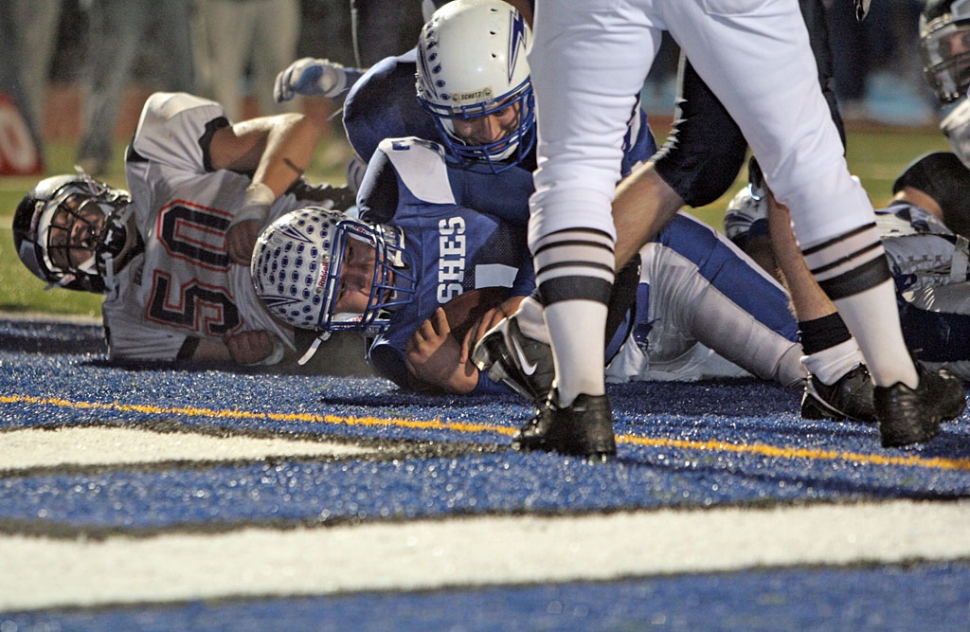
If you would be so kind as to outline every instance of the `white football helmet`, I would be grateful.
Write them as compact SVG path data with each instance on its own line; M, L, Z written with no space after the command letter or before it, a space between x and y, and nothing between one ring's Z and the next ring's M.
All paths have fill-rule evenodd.
M935 93L941 104L952 103L965 94L970 86L970 0L929 0L922 12L920 19L920 40L919 49L926 80Z
M116 189L83 173L72 175L51 176L41 181L22 199L14 213L13 228L14 245L20 259L34 275L55 287L103 294L110 286L112 277L126 262L117 259L133 235L128 235L127 224L131 200L127 191ZM134 253L129 248L126 260Z
M404 250L404 234L398 229L391 226L370 224L341 212L315 207L308 207L284 214L263 231L257 241L251 264L251 274L257 295L273 315L294 327L328 332L339 331L356 331L373 337L387 329L393 311L412 301L415 284L410 255ZM335 311L345 247L348 239L357 240L375 248L376 258L368 303L363 313L339 313Z
M418 102L434 117L451 160L470 170L497 173L518 164L534 146L534 100L526 54L531 44L531 31L520 13L504 0L454 0L436 11L422 29L418 44L416 84ZM518 107L517 128L502 139L486 144L468 144L455 133L454 119L472 119L498 113L510 107Z
M748 185L740 190L731 201L726 210L723 220L724 233L735 245L744 250L750 240L754 237L768 235L768 198L764 191L760 193L754 192L752 186Z

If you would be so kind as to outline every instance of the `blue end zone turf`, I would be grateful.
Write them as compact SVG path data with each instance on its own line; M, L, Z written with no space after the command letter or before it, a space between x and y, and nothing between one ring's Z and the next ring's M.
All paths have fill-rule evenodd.
M147 539L158 533L226 532L249 525L279 528L390 523L405 529L415 518L442 521L471 516L583 516L665 508L776 507L898 499L957 500L970 496L970 431L966 413L925 447L883 450L874 425L803 420L797 415L800 392L753 380L611 386L619 457L603 466L547 454L519 454L508 449L511 433L530 416L530 408L515 397L433 397L404 393L385 380L276 375L270 371L148 364L119 368L105 361L100 327L0 320L0 438L30 428L140 428L161 433L226 437L326 439L377 450L369 456L251 458L88 465L57 460L18 468L0 453L0 535L72 540L121 534ZM360 593L326 596L252 598L111 606L0 610L0 630L78 630L449 629L480 630L733 629L967 630L970 566L961 558L944 562L782 568L628 578L624 580ZM0 573L18 573L0 561Z

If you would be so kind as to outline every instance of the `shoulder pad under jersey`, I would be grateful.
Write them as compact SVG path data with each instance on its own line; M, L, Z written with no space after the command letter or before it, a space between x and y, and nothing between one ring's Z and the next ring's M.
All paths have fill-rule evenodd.
M407 187L413 196L421 201L434 204L455 204L456 200L448 176L448 170L443 147L435 143L414 137L386 139L379 144L379 150L387 156L395 171L401 184Z

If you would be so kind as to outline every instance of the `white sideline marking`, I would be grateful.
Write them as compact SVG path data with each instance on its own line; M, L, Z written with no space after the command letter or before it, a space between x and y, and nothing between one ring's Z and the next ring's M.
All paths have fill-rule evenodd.
M912 560L943 560L970 557L970 501L946 503L896 501L874 504L797 506L758 510L734 508L682 511L668 510L573 517L490 517L282 530L255 528L220 534L167 534L140 540L119 536L102 541L69 541L27 536L0 536L0 611L126 603L154 603L239 596L325 595L346 591L432 589L441 587L610 579L628 576L719 571L811 564L839 565L857 562L891 563Z
M125 465L171 461L233 461L279 457L318 456L345 456L378 453L375 449L339 443L238 436L224 437L186 432L157 432L146 429L97 427L84 428L30 429L0 432L0 471L14 471L37 467L108 465Z

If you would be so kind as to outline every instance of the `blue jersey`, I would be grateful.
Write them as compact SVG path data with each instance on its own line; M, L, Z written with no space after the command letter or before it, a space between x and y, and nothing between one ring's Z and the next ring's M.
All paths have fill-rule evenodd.
M800 377L796 351L797 328L783 289L716 232L688 216L678 215L641 253L643 268L636 292L637 300L607 352L612 359L622 345L634 345L624 355L622 372L634 377L641 368L628 369L642 355L656 362L683 355L686 349L700 342L755 375L784 382ZM433 315L436 308L469 289L496 286L507 288L506 296L525 296L534 292L534 274L526 244L526 227L465 206L450 176L453 169L443 158L443 147L416 139L396 139L383 142L369 169L368 176L390 171L395 177L380 179L394 183L393 200L387 193L371 198L363 188L360 209L362 218L402 227L408 249L415 261L417 284L414 301L394 314L389 329L371 344L368 360L378 373L403 387L409 386L404 345L417 327ZM476 392L505 390L481 374ZM797 360L783 365L781 358L787 354ZM734 333L722 336L724 327Z
M413 136L433 141L439 141L439 134L431 115L424 110L417 100L415 82L417 51L413 49L399 56L385 58L373 66L356 81L345 98L343 109L343 121L348 140L359 157L368 163L383 139Z
M506 296L530 294L534 289L534 277L523 228L504 221L500 217L463 205L452 188L441 147L418 139L396 139L382 142L372 161L372 167L393 171L396 191L392 217L385 219L389 209L370 205L366 195L361 196L360 217L370 222L379 217L384 223L402 228L405 236L405 246L413 259L416 286L413 301L393 314L389 328L371 344L367 359L378 373L403 387L408 386L405 358L405 344L416 328L433 315L436 309L468 290L489 287L507 287ZM497 387L483 377L479 380L482 388L491 390Z
M434 313L435 309L457 293L439 297L436 278L445 256L449 220L461 222L464 263L461 290L495 285L495 279L482 280L481 271L507 268L518 273L515 282L506 278L510 295L528 295L535 286L526 239L529 211L528 200L534 190L532 175L534 167L534 151L520 164L498 174L470 172L449 161L441 143L440 132L432 115L424 110L415 96L416 49L402 55L384 59L369 70L353 85L344 103L344 125L349 140L358 156L369 163L357 199L362 218L372 222L398 225L405 229L409 249L418 262L418 293L414 303L397 313L389 330L371 345L368 358L375 370L402 386L407 386L404 345L415 329ZM632 113L624 143L623 175L636 165L649 159L657 148L644 111L638 106ZM496 386L480 375L479 389L495 390Z
M432 115L423 109L416 97L416 48L401 55L385 58L376 64L354 83L344 102L343 122L348 139L358 156L365 162L369 162L381 141L388 138L416 137L441 144L440 132ZM657 150L656 142L649 127L646 113L638 105L631 114L624 142L624 155L620 174L627 175L634 166L649 159ZM534 151L520 166L530 178L535 166ZM492 174L477 174L490 179Z

